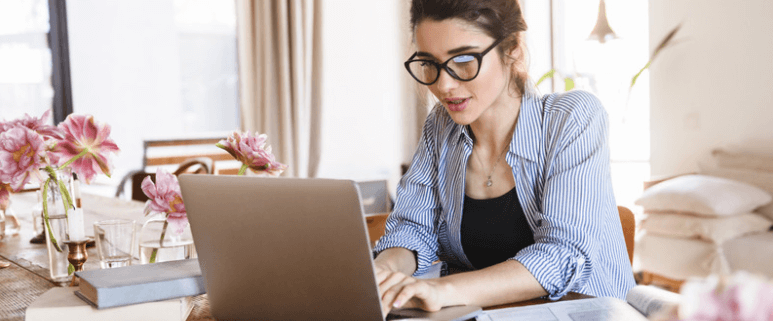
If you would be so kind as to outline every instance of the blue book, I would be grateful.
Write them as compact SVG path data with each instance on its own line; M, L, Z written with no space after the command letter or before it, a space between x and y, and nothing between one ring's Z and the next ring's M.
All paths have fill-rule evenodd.
M191 259L140 265L134 265L125 267L75 272L76 276L80 277L79 291L74 292L77 296L99 309L149 302L166 300L175 298L198 295L206 293L204 283L199 264L197 259Z

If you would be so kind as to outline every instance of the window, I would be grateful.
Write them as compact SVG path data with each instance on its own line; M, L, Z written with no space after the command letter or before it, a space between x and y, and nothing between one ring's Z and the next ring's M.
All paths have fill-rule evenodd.
M563 77L571 77L575 82L576 88L593 92L602 102L608 113L610 124L609 143L611 155L611 170L616 199L619 205L632 206L634 201L642 193L642 182L650 177L649 158L649 84L648 73L644 72L634 87L630 88L631 79L649 60L648 4L646 0L605 0L607 20L618 38L602 44L587 40L596 23L599 10L599 0L525 0L523 6L530 29L527 33L527 42L531 56L530 76L535 80L553 67L558 71L559 77L554 77L553 88L563 91ZM551 91L550 84L539 85L544 94ZM552 28L552 33L545 33L544 28ZM545 57L548 52L553 58ZM547 35L551 40L543 40Z
M67 6L72 82L73 108L75 113L90 114L112 126L111 136L122 150L115 160L116 169L111 180L100 176L100 183L114 187L124 174L132 170L141 169L144 139L165 139L218 134L223 135L239 127L238 86L235 3L231 1L213 0L124 0L120 1L68 1ZM102 191L112 194L116 190L112 187Z
M52 62L51 51L48 44L47 35L49 31L49 10L47 0L0 1L0 118L8 120L20 117L26 113L34 116L38 116L51 107L54 92L51 84Z

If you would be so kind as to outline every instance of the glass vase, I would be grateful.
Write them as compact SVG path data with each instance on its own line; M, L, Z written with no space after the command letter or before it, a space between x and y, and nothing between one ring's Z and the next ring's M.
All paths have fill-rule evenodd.
M5 221L6 217L5 214L5 210L0 210L0 240L3 240L5 236Z
M59 184L51 180L48 185L48 189L46 197L42 202L47 202L48 220L48 224L46 224L45 232L49 261L49 266L51 279L56 282L63 282L68 280L68 268L69 262L67 259L68 253L68 249L65 243L69 238L68 231L68 224L66 214L72 212L73 208L71 206L65 213L65 206ZM58 170L55 171L56 177L65 187L68 193L72 196L72 174L69 168ZM62 251L59 251L52 241L51 236L55 237L56 243Z
M142 226L138 237L140 260L141 264L155 263L196 258L197 256L189 224L187 224L181 233L177 233L170 223L164 233L164 224L166 221L166 213L158 213L150 216ZM163 243L161 240L162 232L164 236ZM156 251L154 259L153 251Z

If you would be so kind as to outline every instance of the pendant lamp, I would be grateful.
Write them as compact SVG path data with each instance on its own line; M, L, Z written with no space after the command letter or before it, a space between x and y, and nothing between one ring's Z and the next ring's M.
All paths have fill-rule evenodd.
M610 40L618 38L610 26L606 14L605 0L600 0L599 7L599 11L597 20L596 24L594 28L589 35L588 40L597 41L602 44Z

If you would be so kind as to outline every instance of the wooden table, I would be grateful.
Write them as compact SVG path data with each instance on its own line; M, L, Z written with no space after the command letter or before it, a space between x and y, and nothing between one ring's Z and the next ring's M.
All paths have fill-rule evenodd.
M0 261L8 261L12 263L8 268L0 269L0 320L24 321L26 307L51 287L68 285L52 281L50 275L47 249L45 244L32 244L28 241L36 235L33 226L31 212L36 200L35 193L12 194L12 207L21 225L18 235L7 235L0 243ZM93 222L100 220L120 218L137 220L138 224L144 222L143 203L99 196L84 194L82 199L84 211L84 219L86 226L86 235L93 236ZM194 297L194 307L187 321L214 320L211 316L208 298L205 294ZM84 266L85 270L100 269L95 248L88 248L89 257ZM487 308L488 309L530 305L552 302L541 298L527 301ZM576 293L571 293L560 300L571 300L591 297Z
M20 223L21 227L17 235L7 235L0 243L0 261L8 261L12 263L10 267L0 270L0 320L7 320L20 321L24 320L25 309L38 297L51 288L57 286L66 286L68 283L59 283L52 281L49 272L48 252L45 244L32 244L28 241L38 234L34 230L31 211L37 200L34 192L11 195L11 207ZM100 220L120 218L125 219L132 219L139 223L144 222L145 218L143 213L144 203L113 198L84 194L82 200L84 211L84 219L87 236L93 236L93 222ZM209 304L206 295L201 295L194 298L194 308L188 320L215 320L210 317ZM84 266L84 270L100 269L100 265L95 248L88 248L89 257Z

